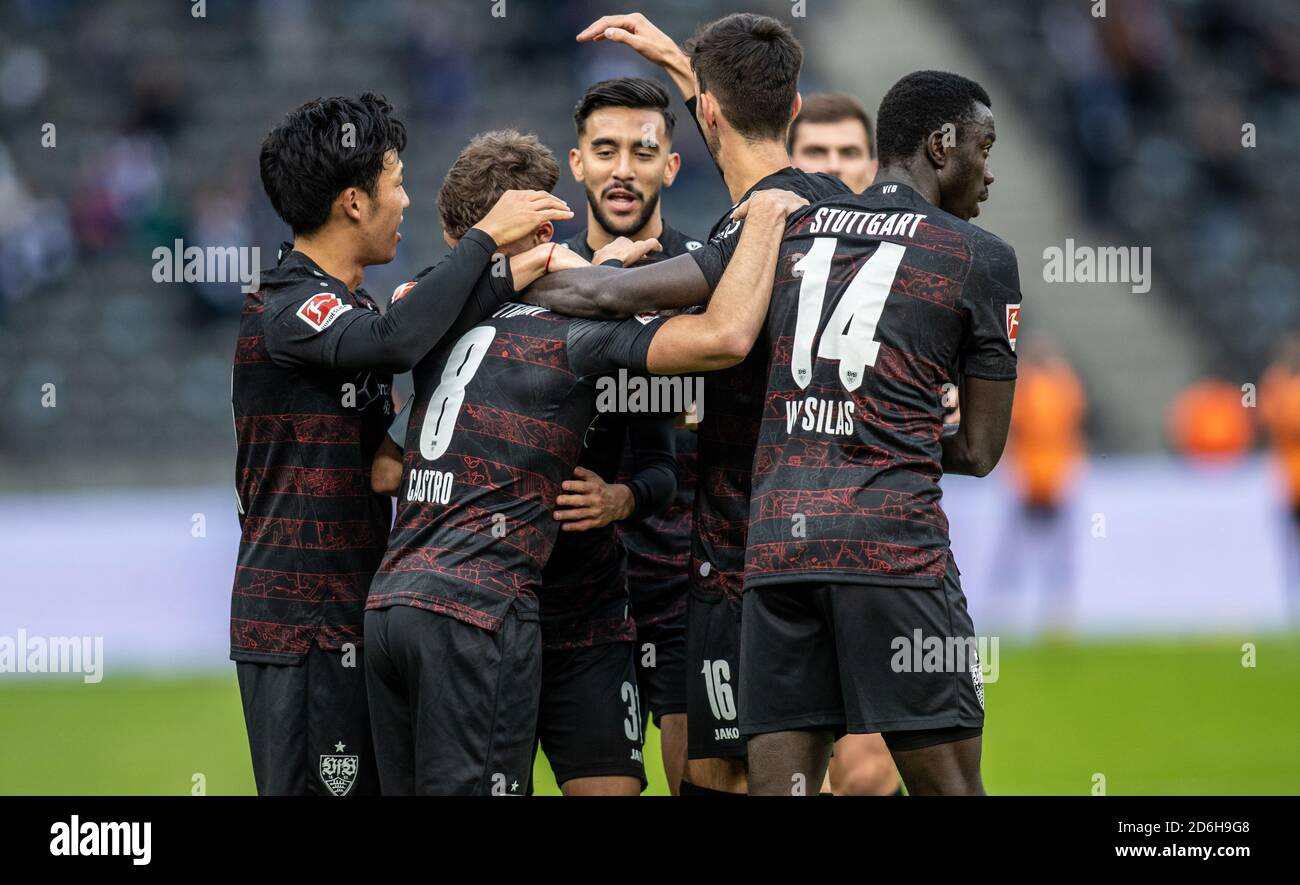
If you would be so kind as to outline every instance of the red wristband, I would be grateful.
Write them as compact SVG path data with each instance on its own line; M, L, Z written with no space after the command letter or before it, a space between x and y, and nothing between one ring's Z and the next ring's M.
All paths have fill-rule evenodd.
M553 242L544 268L544 273L549 273L549 266L557 244Z

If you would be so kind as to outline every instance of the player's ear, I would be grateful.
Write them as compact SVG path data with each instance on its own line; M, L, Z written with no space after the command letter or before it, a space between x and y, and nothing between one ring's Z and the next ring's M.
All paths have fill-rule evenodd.
M336 201L345 216L355 222L360 222L364 217L362 202L365 198L365 194L358 187L348 187L342 191Z
M568 155L570 170L576 182L584 182L584 173L580 150L577 148L571 148Z
M802 107L802 99L801 94L797 92L792 107L790 118L792 122L799 114Z
M717 126L717 110L711 95L706 92L699 92L697 99L697 109L700 121L705 126L711 128Z
M554 233L554 227L551 221L544 221L539 225L534 234L538 245L549 242L553 239Z
M669 155L667 163L664 171L663 182L663 187L671 187L680 169L681 163L681 159L680 154L674 152Z
M947 134L944 130L934 130L929 136L926 143L926 153L929 160L936 168L941 169L946 166L949 150Z

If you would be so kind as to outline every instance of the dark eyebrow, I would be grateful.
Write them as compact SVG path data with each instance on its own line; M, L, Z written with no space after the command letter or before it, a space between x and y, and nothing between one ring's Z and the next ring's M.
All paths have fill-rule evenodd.
M594 148L604 146L608 146L616 148L620 147L619 141L611 137L606 137L593 138L590 145ZM658 150L660 146L658 143L651 145L646 145L638 139L635 143L635 147L651 150Z

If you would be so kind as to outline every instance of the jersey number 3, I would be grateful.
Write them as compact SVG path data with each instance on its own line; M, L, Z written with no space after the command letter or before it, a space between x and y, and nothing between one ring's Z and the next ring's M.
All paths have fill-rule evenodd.
M495 328L490 326L477 326L460 338L452 348L438 386L431 396L422 426L419 445L421 457L428 461L436 460L447 451L464 401L466 387L479 368L496 334Z
M866 368L874 365L881 344L875 338L878 323L906 249L895 243L881 242L875 252L864 262L843 293L822 334L817 353L818 358L839 361L839 377L845 389L851 392L860 386ZM812 342L817 333L828 285L830 268L839 241L835 238L820 237L815 239L811 248L794 267L795 272L802 272L791 366L793 378L801 389L806 388L812 377Z

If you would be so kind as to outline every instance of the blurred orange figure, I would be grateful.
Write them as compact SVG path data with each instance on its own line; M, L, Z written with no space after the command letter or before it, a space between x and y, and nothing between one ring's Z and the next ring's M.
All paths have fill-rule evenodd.
M1079 380L1065 360L1056 352L1043 347L1025 355L1020 364L1008 444L1008 454L1019 485L1023 502L1029 506L1054 508L1060 505L1076 473L1085 451L1081 429L1085 408L1085 397Z
M1065 514L1067 500L1085 454L1082 425L1087 405L1081 383L1062 355L1049 344L1040 340L1023 352L1019 361L1017 383L1007 450L1008 465L1017 489L1018 503L1006 525L991 579L987 621L995 627L1015 627L1015 620L1010 614L1014 597L1032 569L1036 566L1039 613L1036 626L1055 632L1067 631L1071 597L1074 537Z
M1290 338L1284 342L1278 359L1265 374L1259 393L1259 414L1268 432L1277 458L1280 463L1290 503L1300 511L1300 339Z
M1260 417L1268 432L1274 453L1280 468L1290 512L1283 542L1286 590L1294 612L1300 615L1300 338L1290 337L1283 341L1278 358L1266 373L1260 386L1258 403Z
M1200 460L1225 460L1241 455L1251 446L1254 436L1253 424L1244 404L1242 391L1230 383L1215 379L1207 379L1195 383L1182 392L1174 401L1170 410L1169 425L1170 434L1178 451L1188 457Z

